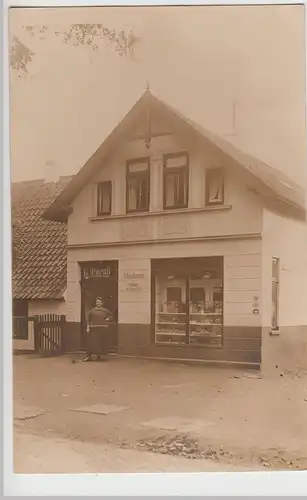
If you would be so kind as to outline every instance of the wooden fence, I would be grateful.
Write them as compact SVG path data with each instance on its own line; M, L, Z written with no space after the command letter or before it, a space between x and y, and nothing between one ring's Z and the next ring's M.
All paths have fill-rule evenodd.
M35 336L35 350L43 355L48 356L53 356L62 354L64 351L64 331L66 320L65 315L45 314L36 317Z

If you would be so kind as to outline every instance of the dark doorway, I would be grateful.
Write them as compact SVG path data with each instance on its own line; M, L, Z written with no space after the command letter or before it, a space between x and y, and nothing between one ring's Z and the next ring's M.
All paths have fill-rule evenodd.
M82 333L82 346L85 350L87 343L87 338L86 327L90 310L94 305L97 297L101 297L106 307L112 314L112 319L109 323L108 331L110 352L117 353L118 300L118 261L100 261L98 262L87 262L81 263L81 311Z

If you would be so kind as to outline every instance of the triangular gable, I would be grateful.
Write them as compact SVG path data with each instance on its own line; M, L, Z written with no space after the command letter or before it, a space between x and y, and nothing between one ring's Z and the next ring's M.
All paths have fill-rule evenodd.
M251 181L251 188L265 197L270 206L275 201L274 208L280 211L301 219L306 219L305 200L305 193L303 189L283 174L250 155L243 152L227 141L205 129L183 115L178 111L156 97L150 91L146 91L115 129L111 133L44 214L44 218L57 221L66 221L69 213L69 207L75 198L98 170L105 159L113 150L121 139L125 139L135 124L146 117L149 109L161 117L169 126L174 128L179 132L192 135L199 140L211 145L224 155L236 170L237 169Z

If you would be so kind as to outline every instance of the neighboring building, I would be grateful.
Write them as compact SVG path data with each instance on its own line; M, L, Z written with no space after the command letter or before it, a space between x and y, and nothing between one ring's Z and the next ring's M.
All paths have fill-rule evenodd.
M87 315L95 296L102 296L118 322L118 353L126 355L243 363L268 370L278 367L307 366L307 234L304 190L276 170L237 149L233 145L203 129L147 91L45 212L45 219L68 223L67 339L72 349L80 349L84 344Z
M66 245L67 241L67 231L66 224L43 220L41 216L71 179L71 177L61 177L57 183L46 183L42 180L13 183L11 191L12 205L12 242L13 272L12 281L13 303L13 349L34 350L34 321L30 319L37 315L48 314L65 314L65 300L67 261Z

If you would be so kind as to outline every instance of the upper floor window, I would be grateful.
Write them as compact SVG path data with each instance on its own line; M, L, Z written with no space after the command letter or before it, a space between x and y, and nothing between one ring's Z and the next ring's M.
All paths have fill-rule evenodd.
M139 159L130 160L127 162L126 173L126 212L144 212L149 211L150 175L150 158L141 158Z
M163 205L164 209L181 208L188 208L189 188L189 157L187 153L181 153L179 154L169 154L164 156L163 194L164 200Z
M111 214L112 200L112 182L110 181L104 181L106 182L102 182L98 183L97 188L97 216L109 215Z
M210 206L211 205L224 205L224 177L222 168L210 168L206 170L206 205Z

